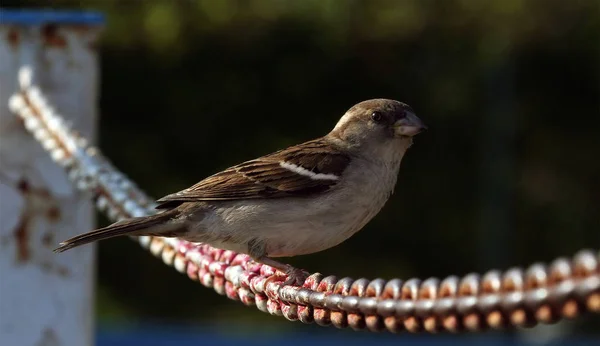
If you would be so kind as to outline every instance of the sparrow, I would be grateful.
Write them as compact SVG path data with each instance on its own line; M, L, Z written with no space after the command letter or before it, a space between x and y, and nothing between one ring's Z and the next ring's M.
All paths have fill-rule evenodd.
M108 226L76 236L61 243L55 252L62 252L91 242L119 236L144 236L176 237L192 242L206 243L214 247L246 254L259 263L271 266L287 274L288 278L282 285L301 285L308 273L274 259L314 253L339 245L364 227L382 208L393 192L403 156L412 143L414 136L427 128L408 104L388 99L371 99L359 103L350 108L327 135L233 166L206 178L190 187L157 200L158 214L121 220Z

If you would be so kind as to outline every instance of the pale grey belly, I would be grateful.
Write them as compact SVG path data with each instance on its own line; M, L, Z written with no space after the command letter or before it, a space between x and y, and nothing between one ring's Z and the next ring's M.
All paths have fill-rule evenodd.
M198 224L190 225L191 229L186 239L194 241L205 242L217 247L243 253L249 253L249 244L262 241L266 248L266 255L272 257L288 257L318 252L336 246L360 230L381 208L387 198L375 199L359 194L348 195L332 193L328 198L320 199L270 200L221 203Z

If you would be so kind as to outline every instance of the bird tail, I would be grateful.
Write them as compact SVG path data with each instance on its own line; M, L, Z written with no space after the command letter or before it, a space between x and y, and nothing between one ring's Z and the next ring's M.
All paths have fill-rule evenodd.
M109 226L91 231L71 238L60 243L58 248L54 249L54 252L60 253L76 247L97 241L124 235L134 236L145 235L160 235L163 231L166 233L173 233L174 229L182 226L174 223L168 226L164 223L178 215L177 208L154 215L132 218L119 221ZM166 225L159 229L155 229L157 225Z

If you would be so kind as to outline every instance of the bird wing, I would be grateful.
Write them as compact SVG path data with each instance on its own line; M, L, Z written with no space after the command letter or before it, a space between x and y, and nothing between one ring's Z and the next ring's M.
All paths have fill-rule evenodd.
M350 161L350 157L338 149L325 139L321 138L278 151L268 155L236 165L213 175L182 191L165 196L157 201L159 209L174 207L184 202L236 200L245 199L278 198L296 196L305 196L325 192L338 183L343 173Z

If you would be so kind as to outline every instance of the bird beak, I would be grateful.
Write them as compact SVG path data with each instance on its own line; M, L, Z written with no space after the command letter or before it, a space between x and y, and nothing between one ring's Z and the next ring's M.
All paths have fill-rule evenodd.
M411 112L407 112L405 117L397 121L393 124L394 130L396 135L400 136L411 137L427 129L427 127L415 114Z

